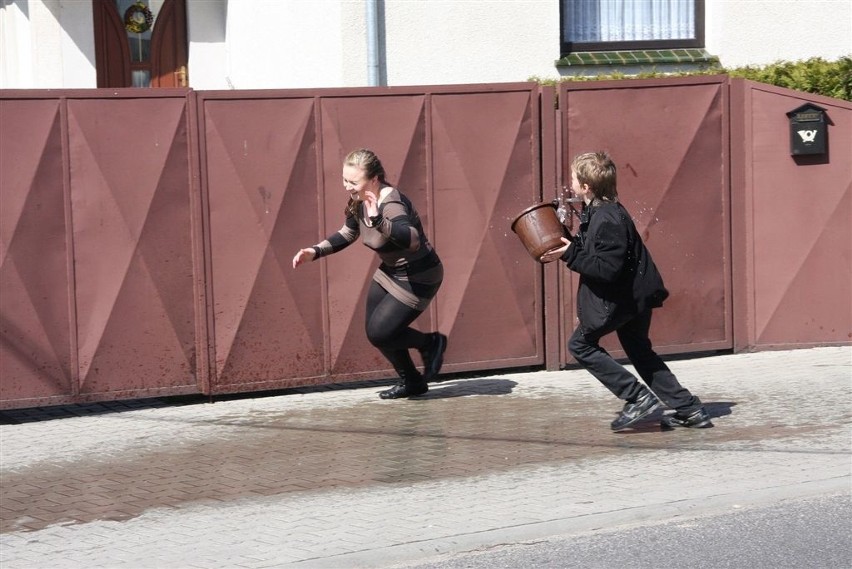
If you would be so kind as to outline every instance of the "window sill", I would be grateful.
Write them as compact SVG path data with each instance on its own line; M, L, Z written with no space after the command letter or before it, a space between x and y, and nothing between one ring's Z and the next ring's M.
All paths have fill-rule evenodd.
M687 48L685 49L644 50L591 52L578 52L572 53L556 61L556 67L589 66L607 66L678 64L718 64L719 59L702 49Z

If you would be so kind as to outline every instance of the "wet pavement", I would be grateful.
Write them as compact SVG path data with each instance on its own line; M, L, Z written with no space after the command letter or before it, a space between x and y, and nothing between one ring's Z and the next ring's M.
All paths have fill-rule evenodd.
M669 363L683 384L702 398L716 425L713 429L662 431L658 413L634 430L613 434L608 426L622 405L583 370L523 372L450 378L417 399L394 401L378 400L379 383L334 389L299 390L260 397L234 397L210 404L189 397L0 412L0 565L5 567L387 567L494 545L720 511L744 503L770 503L783 498L849 491L852 478L852 350L851 346L677 359Z

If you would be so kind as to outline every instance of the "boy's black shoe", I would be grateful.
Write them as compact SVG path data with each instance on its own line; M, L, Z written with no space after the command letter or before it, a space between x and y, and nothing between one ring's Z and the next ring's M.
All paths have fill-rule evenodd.
M660 402L652 392L645 390L635 401L626 403L621 413L611 424L612 431L618 431L632 426L650 414L660 406Z
M664 416L661 421L661 427L668 429L673 429L677 427L696 428L708 428L713 427L710 416L703 407L697 410L687 414L676 413L671 415Z
M427 381L433 380L438 374L442 366L444 352L447 346L447 336L438 332L431 333L431 341L429 347L424 349L420 350L424 365L423 379Z

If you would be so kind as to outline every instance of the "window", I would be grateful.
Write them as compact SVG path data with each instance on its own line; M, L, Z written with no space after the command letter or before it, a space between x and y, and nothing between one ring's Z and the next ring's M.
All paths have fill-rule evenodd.
M634 50L685 48L704 48L704 0L561 0L561 10L562 54L581 51Z

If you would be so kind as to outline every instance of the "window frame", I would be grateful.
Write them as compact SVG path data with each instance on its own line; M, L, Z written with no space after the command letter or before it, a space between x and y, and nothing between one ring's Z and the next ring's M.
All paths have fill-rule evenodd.
M689 39L618 41L610 42L569 42L565 40L565 5L573 0L560 0L559 4L560 10L560 51L562 57L572 53L581 52L610 51L647 50L669 49L705 48L705 0L692 0L695 12L695 38Z

